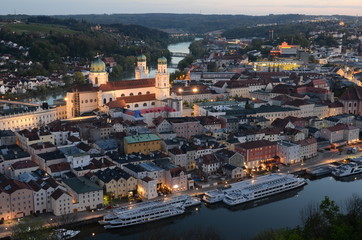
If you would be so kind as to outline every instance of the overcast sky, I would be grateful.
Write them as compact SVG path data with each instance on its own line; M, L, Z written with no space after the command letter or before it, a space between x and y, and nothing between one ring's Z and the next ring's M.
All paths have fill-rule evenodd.
M30 0L0 0L0 15L9 14L50 15L69 14L89 14L93 13L97 14L128 13L191 13L214 14L237 14L258 15L294 13L320 15L330 15L334 14L345 15L361 15L362 11L362 0L305 0L301 1L281 0L126 0Z

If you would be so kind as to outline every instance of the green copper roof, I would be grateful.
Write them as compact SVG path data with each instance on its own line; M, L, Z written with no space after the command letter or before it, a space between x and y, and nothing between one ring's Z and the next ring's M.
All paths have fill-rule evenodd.
M105 72L106 70L106 66L104 62L100 59L99 58L97 59L93 61L92 61L90 69L91 72Z
M75 178L65 179L62 181L77 193L79 194L82 193L86 193L88 192L99 191L103 189L95 183L89 180L88 178L84 177L78 177L80 178Z
M137 134L139 135L127 136L124 138L127 143L129 144L145 142L161 140L157 135L153 134Z
M158 58L158 64L167 64L167 59L165 57L162 57Z
M146 56L143 54L142 54L137 57L137 61L146 61Z

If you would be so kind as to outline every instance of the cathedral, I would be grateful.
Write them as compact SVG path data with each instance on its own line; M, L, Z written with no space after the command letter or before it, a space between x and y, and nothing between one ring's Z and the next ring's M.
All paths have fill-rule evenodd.
M105 64L101 59L97 59L91 63L89 78L89 84L74 87L71 91L67 92L66 99L67 117L68 119L82 116L82 114L96 110L99 110L109 114L113 117L136 116L134 115L146 117L146 122L150 123L154 117L162 116L165 117L178 117L182 115L182 101L174 95L170 96L170 75L167 69L167 59L163 57L158 59L158 64L157 71L154 78L149 78L149 71L146 65L146 57L142 55L137 58L137 66L135 69L135 80L130 80L108 81L108 75Z

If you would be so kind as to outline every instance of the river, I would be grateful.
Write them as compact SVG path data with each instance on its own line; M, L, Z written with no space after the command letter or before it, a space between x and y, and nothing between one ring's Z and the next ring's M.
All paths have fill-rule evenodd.
M207 206L203 203L199 206L191 208L184 215L136 226L120 229L105 230L102 226L95 224L81 228L81 232L77 239L86 240L100 240L104 239L113 240L120 239L124 240L145 239L149 236L156 234L160 234L160 239L168 233L178 234L188 232L197 229L201 229L205 231L211 229L220 235L222 239L249 239L259 232L267 229L287 227L293 227L301 223L301 211L313 203L319 204L323 200L325 196L328 196L343 208L345 201L354 194L362 195L362 180L357 178L354 176L346 181L338 181L331 177L327 177L315 180L311 180L304 187L263 199L230 208L221 203Z

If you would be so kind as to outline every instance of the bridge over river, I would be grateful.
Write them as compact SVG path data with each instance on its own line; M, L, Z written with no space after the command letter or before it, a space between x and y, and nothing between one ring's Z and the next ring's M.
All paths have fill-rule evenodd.
M189 53L177 52L171 52L171 56L174 57L186 57L188 54Z

